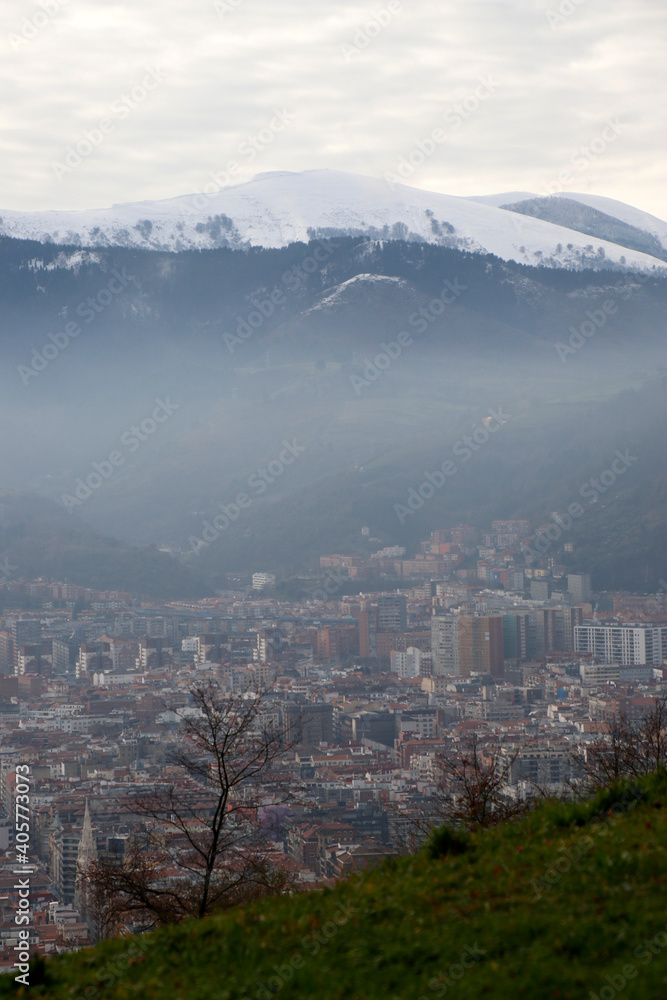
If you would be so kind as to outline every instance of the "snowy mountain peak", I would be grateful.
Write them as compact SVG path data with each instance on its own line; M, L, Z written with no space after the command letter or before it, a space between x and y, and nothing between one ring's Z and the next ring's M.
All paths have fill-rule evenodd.
M31 213L1 211L0 235L87 248L130 246L163 251L219 248L280 247L314 238L353 236L427 242L530 264L557 267L613 267L642 270L663 269L667 236L667 224L629 206L601 197L563 193L562 198L579 203L577 210L563 204L556 213L545 198L524 191L468 199L423 190L370 177L330 170L309 170L301 172L279 171L258 174L252 181L205 193L167 199L115 205L109 209ZM652 237L647 242L637 237L635 229Z

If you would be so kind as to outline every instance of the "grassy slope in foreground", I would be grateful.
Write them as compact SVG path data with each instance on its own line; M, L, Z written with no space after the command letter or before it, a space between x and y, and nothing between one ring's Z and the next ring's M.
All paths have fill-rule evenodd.
M199 1000L272 997L365 1000L432 1000L437 997L476 998L613 998L653 1000L667 996L667 777L664 773L580 805L545 804L522 821L471 838L464 853L433 858L426 855L399 860L328 891L270 900L207 920L175 926L150 936L115 941L46 964L47 982L24 989L3 975L0 996L129 1000L134 997Z

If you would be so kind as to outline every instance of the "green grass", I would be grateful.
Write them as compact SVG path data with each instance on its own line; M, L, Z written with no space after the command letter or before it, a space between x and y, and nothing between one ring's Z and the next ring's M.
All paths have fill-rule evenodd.
M114 941L75 955L51 960L34 972L47 975L43 984L18 989L10 977L1 977L0 996L47 997L52 1000L157 998L199 1000L284 997L290 1000L433 1000L437 998L582 998L655 1000L667 996L667 776L660 774L578 805L546 804L519 822L469 837L439 832L419 856L392 862L340 885L336 890L275 899L206 920L172 927L150 936Z

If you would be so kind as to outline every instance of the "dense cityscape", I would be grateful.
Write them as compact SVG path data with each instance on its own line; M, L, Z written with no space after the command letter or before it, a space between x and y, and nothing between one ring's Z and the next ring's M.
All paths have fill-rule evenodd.
M197 714L191 691L209 682L226 695L262 699L256 722L283 734L286 750L256 779L235 790L252 804L241 817L265 859L299 891L325 886L398 853L429 826L441 781L438 764L442 754L457 754L473 735L507 764L508 793L524 800L538 794L563 795L575 775L575 758L620 718L641 719L667 691L667 594L592 593L590 574L566 572L559 559L572 545L554 545L552 525L496 520L484 532L467 525L434 531L411 559L401 547L385 548L369 556L322 554L318 579L307 600L286 600L273 574L258 570L214 598L153 606L127 593L90 590L66 583L6 578L0 589L0 782L4 818L0 822L2 909L2 967L12 969L21 931L14 918L21 904L15 864L29 865L32 917L29 934L30 949L45 955L85 948L103 936L98 914L87 898L81 874L96 859L123 857L143 829L136 798L167 785L185 795L194 779L173 758L183 740L182 720ZM29 779L29 857L15 819ZM174 829L165 823L162 832L175 858L184 850ZM174 867L159 873L165 884L182 883L188 872Z

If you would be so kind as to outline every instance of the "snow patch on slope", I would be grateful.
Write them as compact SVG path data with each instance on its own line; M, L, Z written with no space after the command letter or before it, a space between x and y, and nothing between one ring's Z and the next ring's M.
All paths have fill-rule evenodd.
M345 305L355 293L360 292L364 295L370 285L374 291L381 291L388 287L394 289L408 289L410 286L408 282L398 277L370 274L359 274L334 287L334 289L326 293L308 312L315 312Z

